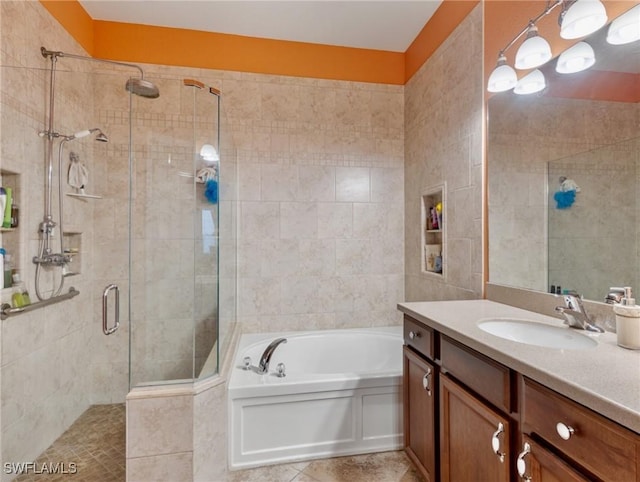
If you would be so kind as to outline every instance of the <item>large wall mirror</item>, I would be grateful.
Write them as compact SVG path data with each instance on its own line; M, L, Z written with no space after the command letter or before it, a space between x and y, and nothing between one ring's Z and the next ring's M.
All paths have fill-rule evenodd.
M590 69L576 74L557 74L555 58L540 68L547 80L547 87L540 93L519 96L512 91L495 94L488 101L488 145L489 279L491 283L548 292L551 285L576 291L589 300L603 301L610 286L633 286L638 294L640 287L640 40L624 45L609 45L606 40L607 25L585 39L595 50L596 64ZM639 2L629 2L630 8Z

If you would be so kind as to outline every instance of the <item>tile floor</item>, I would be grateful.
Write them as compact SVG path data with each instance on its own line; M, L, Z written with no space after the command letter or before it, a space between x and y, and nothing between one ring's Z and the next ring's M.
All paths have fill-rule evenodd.
M112 404L91 406L46 450L35 460L35 465L42 472L43 463L49 466L62 462L68 465L71 461L76 464L77 472L73 474L43 474L26 473L15 478L14 482L25 482L45 480L49 482L75 481L90 482L121 482L125 480L125 404Z
M44 452L36 459L36 466L41 468L43 464L76 463L77 474L23 474L14 479L15 482L47 481L52 482L74 481L81 482L125 482L125 404L120 404L92 406L79 417L66 432L62 435ZM231 472L226 481L210 481L214 482L420 482L422 479L403 451L381 453L342 457L270 466L239 471Z
M298 463L285 464L233 472L229 476L229 482L422 482L421 477L403 451L396 451L371 454L324 459Z

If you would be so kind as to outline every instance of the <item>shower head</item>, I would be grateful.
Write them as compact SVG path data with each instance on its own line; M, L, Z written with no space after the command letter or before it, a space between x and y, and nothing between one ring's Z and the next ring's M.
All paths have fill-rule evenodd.
M108 138L98 127L90 129L79 131L69 136L61 136L64 138L63 141L70 141L81 138L85 137L95 132L98 133L95 139L97 141L104 142L108 142Z
M96 137L95 138L96 141L101 142L105 142L103 143L109 142L109 140L107 136L98 128L93 128L95 129L91 129L92 132L97 131L98 133Z
M136 95L146 98L159 98L159 90L157 86L151 82L146 80L142 78L129 78L126 83L125 87L127 91Z

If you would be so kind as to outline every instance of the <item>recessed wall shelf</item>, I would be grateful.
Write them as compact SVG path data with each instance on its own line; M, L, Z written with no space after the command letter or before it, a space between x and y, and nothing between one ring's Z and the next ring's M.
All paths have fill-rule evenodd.
M64 254L69 256L71 259L69 263L63 268L63 276L68 277L81 274L82 270L82 233L76 232L64 232L63 236L65 249Z
M425 274L436 276L442 279L446 272L446 237L445 233L446 225L445 209L446 205L445 199L446 187L445 183L426 189L421 196L421 264L420 271Z
M0 219L0 246L4 248L7 254L11 256L14 270L21 272L22 264L21 266L22 259L20 251L22 246L21 239L20 226L21 220L18 213L18 224L14 227L2 227L2 223ZM0 186L12 189L12 202L17 206L22 204L21 196L22 190L21 180L22 180L20 173L4 169L0 169ZM4 302L5 296L3 293L0 297ZM0 216L4 218L4 211ZM11 286L5 287L10 290Z

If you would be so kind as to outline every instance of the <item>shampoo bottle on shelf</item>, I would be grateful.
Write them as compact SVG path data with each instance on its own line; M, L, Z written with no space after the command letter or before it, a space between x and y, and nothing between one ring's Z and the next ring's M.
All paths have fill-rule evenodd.
M20 295L22 303L21 307L22 306L26 306L31 304L30 296L27 289L25 283L21 279L20 273L15 273L12 277L14 288L14 293L12 296L12 300L16 293L16 291Z
M6 195L5 208L4 208L2 228L11 228L11 209L13 198L12 196L13 192L12 188L6 187L4 188Z
M13 267L11 254L5 253L4 258L4 265L3 269L4 279L4 288L8 288L12 286L12 269Z
M0 270L3 274L4 276L4 258L6 254L6 252L4 248L0 248ZM3 275L0 279L0 289L4 288L4 277Z

